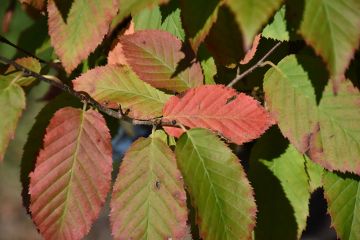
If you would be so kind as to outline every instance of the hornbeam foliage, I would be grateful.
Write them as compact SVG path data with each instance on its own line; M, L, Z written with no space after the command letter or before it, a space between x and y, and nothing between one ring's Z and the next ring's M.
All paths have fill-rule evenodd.
M101 215L109 218L107 224L114 239L208 239L215 240L250 239L302 239L313 223L311 196L316 189L323 188L335 237L346 239L360 239L359 195L360 161L360 55L358 51L360 40L360 2L356 0L196 0L67 0L18 0L0 4L4 32L0 37L0 166L5 167L14 157L8 145L18 146L18 138L29 124L22 114L32 113L30 95L46 104L36 117L24 148L21 165L22 195L24 206L43 239L77 239L92 238L92 225ZM145 124L152 135L128 139L119 147L124 132L132 136L138 135L130 125ZM40 81L48 83L45 96L39 95L37 86ZM130 145L120 158L118 151L123 145Z

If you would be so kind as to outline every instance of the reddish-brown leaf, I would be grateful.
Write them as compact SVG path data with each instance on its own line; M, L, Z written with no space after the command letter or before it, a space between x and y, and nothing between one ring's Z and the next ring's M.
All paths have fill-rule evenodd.
M257 48L259 44L261 38L261 34L258 34L255 38L252 45L251 49L246 52L245 56L240 62L240 64L246 64L250 62L253 58L257 50Z
M49 34L51 38L51 42L65 69L68 73L75 69L80 62L88 57L88 56L101 42L107 32L112 19L116 15L118 8L117 6L118 0L104 0L100 2L92 0L87 1L77 0L73 1L71 6L66 6L68 1L61 1L49 0L47 9L48 11L48 16ZM70 7L67 13L66 11L66 7ZM57 5L61 4L61 8Z
M117 40L117 42L114 48L109 52L108 57L108 64L113 65L126 65L126 59L123 52L121 43ZM135 30L133 21L131 21L128 27L124 32L122 35L128 35L133 34Z
M123 46L123 51L127 62L139 77L153 86L158 88L162 88L179 92L198 86L203 84L203 77L200 65L199 63L195 63L183 70L178 71L178 64L185 56L181 49L182 44L180 40L166 31L158 30L143 30L130 35L126 35L120 38L120 42Z
M40 11L41 11L45 10L46 6L46 0L20 0L21 3L27 5Z
M217 132L233 142L239 144L252 140L258 137L270 126L275 123L268 112L253 98L242 93L237 93L234 89L225 87L221 85L206 85L191 89L181 96L174 96L169 99L163 110L164 120L172 121L174 120L182 124L191 128L198 127L207 128ZM177 128L167 126L166 130L169 134L178 137L182 132Z
M90 229L91 225L98 215L110 188L112 164L112 151L109 131L101 114L93 110L84 111L70 107L66 107L56 112L47 128L44 140L44 147L40 152L36 162L35 170L30 175L30 187L31 203L30 208L32 217L40 232L45 239L81 239Z

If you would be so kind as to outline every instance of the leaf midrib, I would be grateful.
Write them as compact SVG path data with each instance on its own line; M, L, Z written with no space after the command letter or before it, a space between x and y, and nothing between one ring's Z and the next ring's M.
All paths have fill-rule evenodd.
M224 226L225 234L227 240L229 235L228 232L228 227L224 219L223 212L222 214L222 209L219 203L220 202L215 190L212 182L206 167L204 161L204 160L200 154L198 149L196 145L194 140L188 132L187 134L189 139L191 140L193 146L196 153L201 161L200 161L204 169L204 171L207 177L210 184L210 188L213 193L213 194L215 197L216 202L216 206L218 207L220 213L220 217L222 222Z
M85 116L85 104L84 107L81 112L81 116L80 121L79 131L78 135L76 139L76 143L75 150L73 156L73 161L70 169L71 173L70 171L69 183L66 189L65 205L63 209L62 213L59 220L60 221L59 225L59 231L57 232L62 232L62 231L64 224L64 220L67 213L69 198L71 185L73 176L74 176L74 169L73 171L76 162L79 149L80 145L80 141L83 129L84 120Z

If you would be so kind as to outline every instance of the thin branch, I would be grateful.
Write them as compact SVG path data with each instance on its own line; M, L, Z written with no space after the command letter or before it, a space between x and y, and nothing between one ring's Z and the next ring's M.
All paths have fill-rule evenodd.
M262 66L262 64L267 57L278 47L281 45L281 42L279 42L270 49L256 64L251 67L241 74L236 76L236 77L226 86L231 87L234 85L243 78L252 72L257 68Z
M46 82L72 95L91 106L108 115L115 118L120 119L124 119L134 124L148 125L152 125L171 126L176 127L177 123L172 121L168 122L162 121L162 118L144 119L132 119L126 115L128 113L123 113L121 109L117 111L106 107L95 100L86 92L73 90L71 87L61 82L52 80L44 76L32 71L29 69L19 64L14 61L4 57L0 55L0 61L15 67L15 69L22 72L24 76L30 76L42 81Z
M4 43L10 46L27 55L31 57L36 59L37 60L41 63L48 65L57 70L59 70L61 67L55 63L53 62L49 62L43 59L38 57L26 50L18 46L7 39L4 36L0 35L0 42Z

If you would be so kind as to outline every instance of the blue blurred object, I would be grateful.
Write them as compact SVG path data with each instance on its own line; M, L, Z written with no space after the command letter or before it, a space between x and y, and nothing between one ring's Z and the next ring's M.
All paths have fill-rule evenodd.
M151 131L151 127L147 126L138 125L126 126L128 128L132 128L129 130L127 132L125 127L120 125L118 132L112 141L113 155L113 161L121 161L126 151L134 141L140 137L146 137L150 135Z

